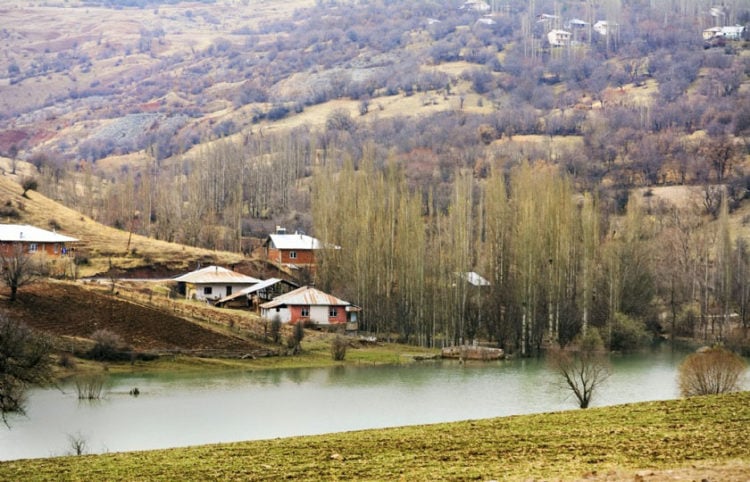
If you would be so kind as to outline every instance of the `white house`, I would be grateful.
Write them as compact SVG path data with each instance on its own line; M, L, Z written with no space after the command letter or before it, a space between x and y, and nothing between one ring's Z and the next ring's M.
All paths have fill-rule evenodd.
M209 266L174 278L178 283L178 292L185 295L186 298L208 301L215 301L230 295L234 292L238 291L258 283L259 279L218 266Z
M737 25L738 26L726 26L722 27L716 26L703 30L702 36L704 40L720 39L733 40L741 40L746 27Z
M357 313L362 310L348 302L314 288L303 286L284 295L280 296L269 302L260 305L261 311L261 316L269 320L277 318L283 323L309 322L321 325L331 325L349 323L355 323L357 319Z
M569 45L572 35L570 32L564 30L554 29L547 34L548 40L550 45L554 47L565 46Z

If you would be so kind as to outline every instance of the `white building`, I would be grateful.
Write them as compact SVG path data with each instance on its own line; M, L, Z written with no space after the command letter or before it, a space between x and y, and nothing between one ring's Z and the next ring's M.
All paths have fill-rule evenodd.
M218 266L209 266L180 276L174 279L178 284L178 290L180 294L184 294L186 298L207 301L215 301L230 295L234 292L238 291L258 283L261 280Z

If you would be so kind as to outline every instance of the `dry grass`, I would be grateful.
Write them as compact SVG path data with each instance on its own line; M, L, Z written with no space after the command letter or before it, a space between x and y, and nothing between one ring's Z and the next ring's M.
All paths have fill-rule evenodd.
M238 263L243 260L242 254L201 249L157 240L134 234L128 243L130 236L128 232L105 226L36 192L27 192L27 198L21 196L22 190L18 182L18 176L0 175L0 204L9 203L17 207L20 215L20 219L4 219L3 222L34 225L43 229L51 229L50 225L53 221L60 226L59 233L79 239L78 252L87 254L91 264L79 266L79 276L89 276L107 271L110 266L125 269L161 265L173 270L192 268L197 261L227 265Z

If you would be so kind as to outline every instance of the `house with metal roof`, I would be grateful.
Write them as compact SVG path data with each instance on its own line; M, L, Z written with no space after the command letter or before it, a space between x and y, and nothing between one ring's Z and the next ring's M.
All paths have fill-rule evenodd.
M14 250L19 249L26 254L44 254L51 257L58 257L65 256L71 253L72 246L79 241L78 239L32 226L28 225L10 224L0 224L0 252L6 256L12 254Z
M291 281L275 278L270 278L226 296L220 299L216 302L216 306L247 307L257 309L261 304L266 303L299 287L299 285Z
M361 311L359 307L312 287L303 286L260 306L261 310L261 316L271 321L277 317L283 323L287 323L308 322L320 325L331 325L357 322L357 314Z
M315 266L315 251L322 249L323 245L319 240L313 237L297 232L293 234L286 234L283 229L277 227L277 233L269 235L263 245L266 258L275 264L293 267L303 266Z
M255 284L260 283L259 279L218 266L208 266L174 278L178 285L178 292L183 295L188 299L192 299L208 301L216 301Z

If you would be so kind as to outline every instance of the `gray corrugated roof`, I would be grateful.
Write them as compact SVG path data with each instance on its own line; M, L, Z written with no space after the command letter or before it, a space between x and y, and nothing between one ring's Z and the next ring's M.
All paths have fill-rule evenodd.
M8 224L0 224L0 241L5 242L15 242L20 241L27 242L50 243L58 243L75 242L79 240L68 236L61 235L55 232L49 231L28 225Z
M270 279L263 281L234 293L219 300L218 303L223 303L239 297L244 295L248 295L253 293L264 289L274 285L280 282L284 282L296 287L298 285L294 283L289 281L285 281L277 278L270 278Z
M174 278L175 281L197 284L219 284L223 283L246 284L251 284L260 283L259 279L218 266L209 266Z

